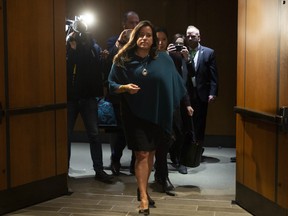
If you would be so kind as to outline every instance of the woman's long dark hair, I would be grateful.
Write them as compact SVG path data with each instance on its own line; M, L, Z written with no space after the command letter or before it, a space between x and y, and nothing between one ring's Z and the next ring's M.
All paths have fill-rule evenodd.
M142 21L140 21L136 27L135 27L131 33L130 38L126 45L122 48L119 51L115 56L113 61L117 66L124 67L126 62L127 62L131 61L131 57L133 56L137 49L137 41L139 37L139 33L142 28L148 26L152 29L153 43L150 49L149 54L152 59L156 58L157 54L157 38L155 29L153 25L150 21L146 20Z

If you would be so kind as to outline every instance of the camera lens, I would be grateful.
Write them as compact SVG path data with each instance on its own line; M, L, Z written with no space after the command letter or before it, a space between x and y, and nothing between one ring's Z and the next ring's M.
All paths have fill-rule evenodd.
M181 45L175 45L176 49L176 51L180 51L179 52L181 51L183 46Z

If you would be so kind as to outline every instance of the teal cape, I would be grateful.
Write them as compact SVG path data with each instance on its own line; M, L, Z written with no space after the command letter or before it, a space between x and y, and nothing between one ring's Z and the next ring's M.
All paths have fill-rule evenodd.
M158 125L168 133L172 132L173 111L180 105L180 101L186 93L186 89L183 80L177 71L173 61L169 55L165 52L159 52L155 59L150 58L149 56L143 59L135 55L130 62L126 63L125 68L113 64L108 79L110 92L114 92L120 85L132 83L139 86L140 90L135 94L124 93L124 98L127 102L132 113L139 118L146 120ZM145 74L146 70L148 74Z

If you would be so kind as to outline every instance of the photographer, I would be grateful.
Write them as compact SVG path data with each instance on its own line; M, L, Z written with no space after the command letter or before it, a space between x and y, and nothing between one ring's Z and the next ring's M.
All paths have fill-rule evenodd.
M186 96L182 101L181 99L180 109L174 112L173 121L174 141L169 151L170 157L174 167L176 167L181 174L187 174L187 167L180 163L181 159L182 152L182 148L185 141L185 137L188 132L191 128L189 122L192 116L194 111L191 106L190 99L190 95L194 93L188 90L192 89L189 86L189 79L190 75L195 73L194 65L190 60L189 56L189 52L185 43L185 36L181 34L175 34L173 38L173 43L169 44L167 48L169 54L173 60L179 74L180 74L187 89L188 94Z
M170 43L167 48L167 52L168 51L170 55L175 56L175 55L182 58L187 62L189 62L189 51L187 47L186 45L185 47L185 36L181 34L178 33L173 36L173 43Z
M73 133L73 129L78 115L80 113L87 133L90 145L90 151L94 169L96 173L95 179L108 183L112 183L112 176L108 175L103 169L102 145L99 138L99 131L97 122L98 118L98 101L96 97L103 97L102 68L102 50L92 37L87 31L87 27L85 23L79 20L74 22L72 26L73 30L67 37L66 53L67 73L67 94L68 130L68 156L70 161L71 151L71 138Z

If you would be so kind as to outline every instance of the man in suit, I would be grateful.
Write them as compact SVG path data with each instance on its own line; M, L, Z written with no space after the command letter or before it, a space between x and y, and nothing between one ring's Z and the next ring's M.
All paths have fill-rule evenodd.
M186 39L188 44L190 55L190 60L194 65L195 70L194 73L189 75L189 79L191 82L191 89L194 93L191 99L191 105L194 110L193 118L195 130L196 138L199 143L203 146L205 133L206 123L206 119L208 108L208 103L214 102L218 93L218 76L216 64L215 53L213 49L200 45L200 33L199 29L194 26L187 26L186 35Z

